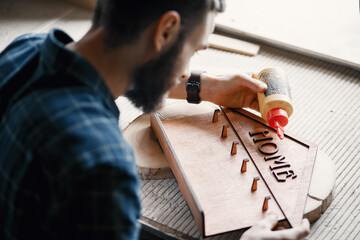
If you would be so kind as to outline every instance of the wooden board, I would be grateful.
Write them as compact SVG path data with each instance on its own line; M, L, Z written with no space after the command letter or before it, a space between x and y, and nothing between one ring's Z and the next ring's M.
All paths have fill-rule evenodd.
M268 209L278 214L282 220L285 216L291 226L299 225L302 218L313 165L315 158L316 148L314 144L300 141L287 135L285 140L280 143L274 130L263 124L261 119L243 110L239 113L235 113L229 109L225 109L216 123L211 123L213 112L171 120L162 120L155 114L151 119L152 125L176 178L180 189L189 207L200 230L204 236L208 236L248 227L262 218L266 212L263 208L264 198L270 196ZM263 152L271 151L271 146L277 145L292 167L288 168L287 164L282 163L272 166L273 170L269 170L269 162L273 162L282 158L266 162L253 145L249 145L252 140L249 132L257 132L261 130L266 131L274 138L270 140L257 142L265 145L261 148ZM227 118L231 119L234 129L229 128L227 138L221 138L222 125L230 123ZM238 147L236 156L230 154L232 143L235 139L239 141L246 147ZM240 167L244 158L250 158L246 173L240 173ZM252 192L251 187L254 177L260 177L257 191ZM247 132L242 131L236 122L246 123ZM278 170L287 170L288 179ZM285 182L277 182L273 171L280 180L284 178Z
M217 34L211 34L209 37L209 43L210 47L216 48L222 50L238 53L251 56L255 56L258 52L260 48L260 46L256 44L251 43L237 39L219 35Z
M294 1L284 0L271 1L263 0L226 0L226 11L215 19L217 29L243 38L276 46L282 49L287 49L292 51L338 64L344 65L355 69L360 70L360 39L359 16L359 0L353 0L342 1L336 0L319 0L315 1L311 0Z
M170 167L166 160L150 124L150 115L142 115L137 118L129 125L125 129L123 133L125 138L130 142L134 149L136 162L141 179L145 180L168 179L174 177ZM304 217L308 219L311 223L315 222L327 208L331 202L333 196L332 192L335 182L335 167L333 162L329 156L322 151L318 149L315 163L304 212ZM198 105L189 105L187 102L175 100L175 103L169 105L169 99L166 106L158 111L167 119L169 119L169 110L173 109L177 109L177 114L173 115L172 119L179 117L184 117L184 112L191 117L191 113L196 114L196 112L190 111L191 107L195 107L197 114L201 110L206 110L210 111L214 109L214 105L205 102Z
M96 4L97 1L95 0L66 0L66 1L77 4L78 5L85 8L90 9L88 10L93 10L95 8Z
M134 149L136 162L138 168L139 174L142 179L162 179L174 177L170 167L164 156L163 152L151 127L150 122L150 115L141 115L125 128L123 133L126 140L130 142ZM164 119L175 119L180 117L191 116L201 113L207 113L217 109L217 105L207 102L203 102L199 104L195 104L189 105L186 101L167 99L166 103L166 107L158 111L158 114ZM121 99L123 104L125 99ZM117 100L117 104L121 103ZM137 111L136 114L140 114Z
M142 115L126 128L124 132L124 138L132 144L135 154L136 163L137 165L139 174L142 179L155 179L172 178L173 176L172 172L159 146L154 133L150 125L150 115Z

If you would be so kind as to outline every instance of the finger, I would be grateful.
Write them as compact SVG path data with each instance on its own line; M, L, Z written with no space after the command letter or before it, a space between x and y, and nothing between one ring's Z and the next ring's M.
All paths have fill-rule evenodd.
M308 220L307 219L303 219L301 226L290 229L275 231L271 231L271 235L268 236L272 238L270 239L304 239L309 234L310 230L310 225Z
M277 231L279 230L283 230L287 229L283 226L277 226L273 229Z
M301 226L303 230L303 232L302 230L303 235L299 237L303 238L309 235L310 231L310 224L308 220L309 219L304 218L302 221Z
M257 98L254 98L252 102L250 104L249 108L250 108L259 112L260 112L259 104Z
M241 85L245 86L252 90L256 92L263 92L266 90L267 86L266 84L261 81L258 80L245 74L239 74L240 79L241 81Z
M265 218L258 222L260 223L257 224L263 228L268 229L270 230L274 228L278 222L278 217L275 213L271 213L271 212L267 214Z
M257 99L253 97L254 96L248 95L246 96L245 97L243 105L244 108L250 108L251 105L254 99Z

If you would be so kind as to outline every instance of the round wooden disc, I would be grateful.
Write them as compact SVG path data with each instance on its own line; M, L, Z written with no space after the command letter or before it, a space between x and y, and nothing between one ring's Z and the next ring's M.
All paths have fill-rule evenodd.
M161 179L174 177L170 168L164 156L160 146L150 125L150 115L142 115L130 124L124 131L124 136L132 145L134 149L140 176L143 179ZM304 217L308 218L310 222L316 221L327 208L332 200L332 193L335 180L335 166L332 160L325 153L318 149L316 160L314 166L313 172L308 194L304 212ZM189 104L185 101L173 100L167 100L166 107L159 111L160 116L166 119L170 119L204 113L218 109L216 105L206 102L199 104Z
M150 119L149 115L141 115L125 128L124 133L124 138L132 144L134 150L139 173L142 179L159 179L172 178L174 177L160 147L150 125ZM211 111L218 108L216 105L208 102L203 102L199 104L190 104L183 100L166 99L165 104L166 107L159 110L158 113L165 118L170 119L204 113Z
M171 169L168 164L159 145L150 125L150 115L142 115L130 124L124 131L124 138L130 142L134 149L136 162L141 179L155 179L172 178L173 176Z
M318 148L316 159L314 166L308 194L304 211L304 217L308 219L311 222L313 222L320 218L321 214L325 212L332 200L333 190L335 182L335 165L331 158L325 153Z

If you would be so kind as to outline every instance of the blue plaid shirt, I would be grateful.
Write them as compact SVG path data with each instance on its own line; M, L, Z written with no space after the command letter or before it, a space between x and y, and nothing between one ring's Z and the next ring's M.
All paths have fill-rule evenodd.
M61 30L53 30L48 34L26 34L14 40L0 55L0 239L137 239L139 231L138 219L140 215L139 186L133 151L123 137L118 127L118 119L119 113L110 92L96 69L86 59L64 47L73 40Z

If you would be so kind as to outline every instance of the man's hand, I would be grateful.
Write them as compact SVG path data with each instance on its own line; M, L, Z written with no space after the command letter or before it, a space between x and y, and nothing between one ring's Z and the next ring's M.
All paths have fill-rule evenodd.
M256 79L251 77L253 75L250 73L238 74L232 74L220 76L213 76L203 73L201 81L201 85L200 98L203 100L207 100L219 105L227 107L236 108L251 108L255 110L259 111L259 106L257 98L257 93L266 91L266 84Z
M242 235L240 240L279 240L283 239L290 240L295 239L293 240L304 239L309 233L310 229L310 225L308 219L303 219L301 226L290 229L281 230L273 231L272 230L278 222L278 217L274 214L269 213L265 218L254 225Z
M236 108L250 108L259 111L259 106L257 98L257 92L264 92L267 88L266 84L252 77L252 73L235 74L231 74L219 76L215 76L204 73L201 76L200 99L204 101L209 101L221 106ZM188 78L181 78L179 83L170 90L168 96L171 98L186 99L186 89L185 85Z

